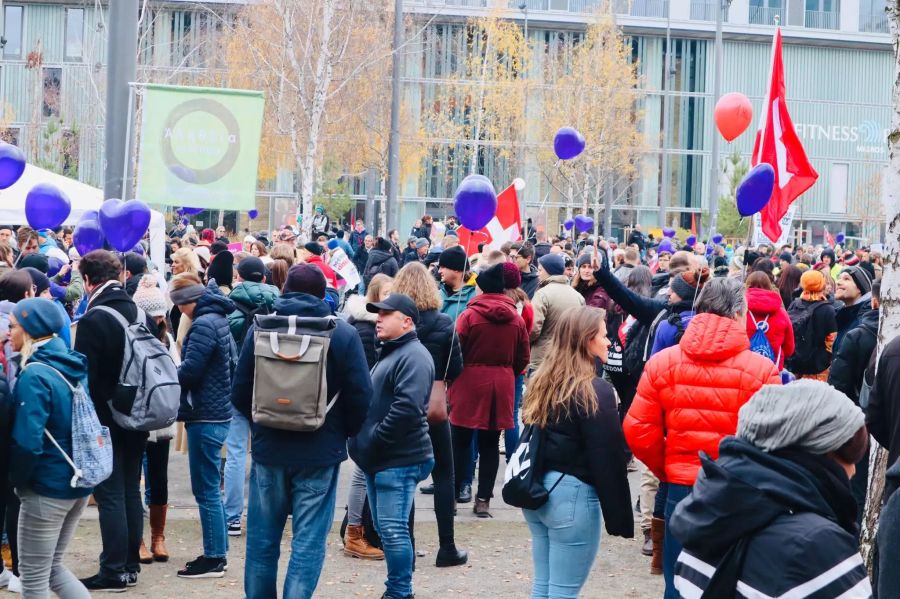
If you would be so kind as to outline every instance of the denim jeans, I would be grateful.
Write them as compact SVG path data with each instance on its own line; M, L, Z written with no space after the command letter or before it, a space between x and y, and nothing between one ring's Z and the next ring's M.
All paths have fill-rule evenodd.
M240 521L244 506L244 486L246 474L246 458L248 450L250 425L248 420L236 409L232 408L232 416L226 440L226 461L224 471L224 505L226 522Z
M382 542L388 574L386 582L385 599L404 599L412 595L412 569L414 556L409 527L409 517L417 484L428 477L434 465L434 460L430 459L417 465L385 469L375 474L366 476L369 501L374 523Z
M519 439L519 412L524 390L524 375L520 374L515 376L515 388L514 411L513 417L514 423L513 428L504 431L505 454L507 463L514 453L518 445Z
M544 475L544 485L548 490L556 486L550 494L547 503L537 510L522 510L531 533L534 577L531 599L558 599L577 598L588 576L599 549L602 522L599 500L593 487L570 475L563 476L558 472L550 470Z
M666 531L663 550L663 569L665 584L665 590L664 599L679 599L680 593L674 588L674 570L677 559L682 549L680 542L671 534L668 526L669 520L677 505L691 493L692 486L667 483L667 492L665 508Z
M220 473L221 451L228 432L229 424L225 422L214 423L210 422L186 423L188 442L188 455L192 492L198 504L203 540L203 556L214 558L224 558L227 554L228 546L225 517L220 488Z
M284 583L283 598L307 599L312 597L317 585L325 556L327 535L331 527L334 517L339 465L315 468L263 465L253 461L250 475L245 568L245 599L277 599L277 570L283 533L288 514L292 516L291 554Z
M21 502L20 518L18 523L19 533L20 569L23 597L38 598L50 598L50 589L61 599L89 599L91 595L80 581L63 563L64 554L77 529L78 522L87 503L87 498L71 499L57 499L37 494L29 490L20 490Z

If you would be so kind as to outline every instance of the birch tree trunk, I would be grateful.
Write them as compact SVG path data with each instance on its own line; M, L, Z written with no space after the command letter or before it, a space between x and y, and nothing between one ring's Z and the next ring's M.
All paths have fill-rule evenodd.
M888 217L881 293L881 317L879 329L877 351L879 356L885 344L897 335L900 330L900 0L892 0L888 9L890 27L895 55L895 65L893 87L893 111L889 138L889 166L885 179L885 213ZM871 575L874 563L874 545L881 509L884 488L887 451L872 440L873 448L870 457L868 492L861 536L861 552Z

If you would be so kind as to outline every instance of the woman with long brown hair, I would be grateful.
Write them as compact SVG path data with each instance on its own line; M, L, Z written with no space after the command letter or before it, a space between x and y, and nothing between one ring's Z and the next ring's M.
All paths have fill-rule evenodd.
M537 510L522 509L532 535L532 552L534 568L532 597L577 596L587 578L599 548L602 519L609 534L628 538L633 537L634 527L627 476L625 443L618 415L616 395L612 385L597 376L594 359L606 362L610 345L606 329L604 309L580 306L565 312L555 331L546 359L531 378L523 402L522 411L523 423L537 427L543 436L541 452L543 484L550 493L547 502Z

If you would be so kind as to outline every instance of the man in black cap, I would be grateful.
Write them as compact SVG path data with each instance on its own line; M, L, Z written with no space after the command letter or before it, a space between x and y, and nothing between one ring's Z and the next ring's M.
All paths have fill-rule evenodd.
M440 255L438 262L438 269L441 279L441 283L439 287L442 300L441 312L448 315L455 322L461 313L475 296L476 288L474 284L466 282L467 264L467 257L464 249L460 246L455 246L443 251Z
M406 295L392 294L384 302L367 304L367 311L377 313L376 334L383 345L379 359L371 373L373 392L368 414L359 434L349 442L350 455L366 475L368 497L375 525L381 537L388 573L385 597L404 599L413 596L412 584L413 550L408 523L416 485L430 474L434 462L426 415L434 374L434 365L429 353L418 340L416 330L419 314L414 301Z

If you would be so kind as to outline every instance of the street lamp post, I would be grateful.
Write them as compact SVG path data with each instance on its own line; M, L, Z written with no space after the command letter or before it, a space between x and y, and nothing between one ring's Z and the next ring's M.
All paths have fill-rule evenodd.
M528 125L528 105L529 95L527 83L529 76L528 70L529 66L527 53L529 48L528 25L528 7L527 0L523 0L517 7L523 12L524 18L524 35L526 50L525 60L523 62L523 71L525 83L524 117L523 124L525 131L525 141L527 141ZM528 236L527 229L527 218L526 201L527 187L522 190L521 204L520 209L521 213L522 235L522 241L527 240ZM526 180L525 178L527 161L525 156L527 146L523 145L522 158L523 170L521 179ZM518 189L516 189L518 199Z
M401 48L403 41L403 0L395 0L395 15L392 64L392 87L389 148L388 167L388 181L386 203L386 230L399 228L399 208L398 203L400 170L399 165L399 157L400 135L399 128L401 92L400 72L401 68Z
M723 23L723 13L731 5L731 0L716 0L715 66L712 104L713 108L721 96L721 85L723 65L723 37L722 33ZM719 138L717 132L713 131L709 185L710 219L708 234L710 238L716 232L718 212L719 163L720 159ZM702 230L702 221L700 226Z

